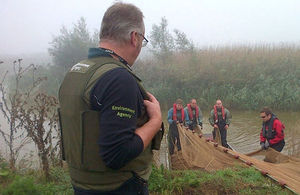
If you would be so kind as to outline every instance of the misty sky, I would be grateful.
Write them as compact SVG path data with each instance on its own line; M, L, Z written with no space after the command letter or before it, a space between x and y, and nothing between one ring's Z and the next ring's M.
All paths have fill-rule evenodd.
M189 38L193 40L196 45L200 46L234 44L296 43L300 43L300 0L187 0L183 1L175 0L125 0L122 2L129 2L134 4L142 10L145 16L146 36L150 33L153 24L160 24L161 17L165 16L169 23L169 30L176 28L186 33ZM53 35L57 35L63 24L69 29L81 16L85 18L91 32L100 27L102 17L106 9L115 1L111 0L12 0L0 0L0 55L25 53L46 52Z

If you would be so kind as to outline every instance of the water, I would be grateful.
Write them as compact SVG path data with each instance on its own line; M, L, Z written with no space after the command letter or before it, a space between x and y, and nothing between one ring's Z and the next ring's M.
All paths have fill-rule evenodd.
M15 149L19 147L24 141L25 139L27 144L25 144L17 155L17 167L22 168L30 167L35 168L39 167L40 165L37 148L35 144L32 140L32 139L28 137L23 137L28 133L22 131L20 128L15 134L14 138L15 138L13 142L14 142L13 147ZM8 160L9 158L10 151L8 146L5 142L3 138L2 134L0 134L0 152L1 156ZM1 112L0 113L0 128L8 135L10 131L9 128L9 123L8 125L6 118L5 120ZM24 134L23 136L19 136L23 133ZM54 132L53 134L51 135L56 136Z
M251 152L260 148L259 141L259 137L261 129L262 123L258 112L250 111L231 111L233 118L230 126L228 132L227 139L229 144L236 150L242 153L246 153ZM300 157L300 112L276 112L276 114L286 127L285 132L285 137L286 145L282 152L289 155L294 155ZM30 143L25 146L21 151L19 160L26 157L30 157L32 161L34 158L37 162L37 152L34 143ZM211 133L212 129L208 121L209 112L204 110L203 115L204 115L203 132L206 133ZM0 134L0 151L3 156L8 157L8 149L4 142L2 137ZM166 140L164 140L160 154L161 158L167 159L168 158L162 154L167 154ZM0 124L2 129L6 129L8 133L8 126L1 113L0 114ZM168 129L167 121L166 123L167 112L163 113L166 129Z
M260 148L260 134L262 126L262 122L259 116L259 112L249 111L232 111L232 117L231 124L228 131L227 138L228 143L236 150L242 153L248 153L256 150ZM276 112L277 117L284 123L285 127L285 140L286 144L282 152L285 154L299 156L300 151L300 112ZM208 112L204 114L204 132L208 133L212 131L212 127L209 125L208 118Z

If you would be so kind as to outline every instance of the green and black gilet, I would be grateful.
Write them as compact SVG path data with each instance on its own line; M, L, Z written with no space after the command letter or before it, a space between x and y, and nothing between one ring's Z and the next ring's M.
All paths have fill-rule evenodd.
M98 57L82 61L74 66L67 74L61 86L59 93L60 108L59 110L62 133L63 155L69 166L70 174L72 180L72 184L79 188L106 191L115 189L121 185L132 176L133 171L146 180L149 178L151 171L152 155L151 144L136 158L131 161L123 167L117 170L110 169L105 165L99 154L99 145L96 143L99 136L99 116L99 111L91 110L90 99L90 94L93 87L99 78L105 73L113 69L121 67L126 68L136 80L145 99L147 97L138 77L125 65L118 61L110 57ZM142 110L142 114L137 120L137 127L144 125L149 119L146 110Z

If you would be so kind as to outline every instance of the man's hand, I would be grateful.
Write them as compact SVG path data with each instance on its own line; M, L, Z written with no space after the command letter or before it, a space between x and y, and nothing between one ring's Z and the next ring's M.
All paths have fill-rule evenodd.
M270 146L269 142L267 140L265 143L265 149L268 149Z
M162 119L161 111L160 109L160 105L156 98L150 93L148 91L147 93L149 97L149 100L144 100L144 105L146 106L147 112L150 118L150 120L157 120L161 122L159 122L161 125Z
M226 131L229 127L228 125L225 125L224 129L225 128Z
M144 149L150 144L152 139L159 130L161 126L162 122L162 117L159 103L156 99L152 94L148 93L149 99L150 100L144 100L144 104L146 108L149 117L149 121L142 126L137 129L136 129L135 133L140 136L140 137L142 140L144 145Z
M268 141L264 142L263 142L259 145L261 145L261 149L265 150L269 148L269 146L270 146Z
M215 123L213 127L215 128L219 128L218 127Z
M200 121L199 125L201 128L202 129L203 129L203 125Z

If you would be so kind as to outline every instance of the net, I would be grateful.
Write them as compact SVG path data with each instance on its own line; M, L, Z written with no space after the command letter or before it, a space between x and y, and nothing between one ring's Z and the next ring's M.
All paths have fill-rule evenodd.
M199 132L189 130L179 124L178 128L181 144L181 151L177 151L171 157L171 165L172 169L202 169L208 171L210 171L222 169L240 164L246 166L252 166L276 180L296 192L300 194L300 159L294 157L290 157L280 153L272 149L264 150L263 151L259 150L246 155L238 152L230 150L221 146L219 138L219 143L212 141L212 139L203 137L200 130ZM215 138L218 138L218 133Z

